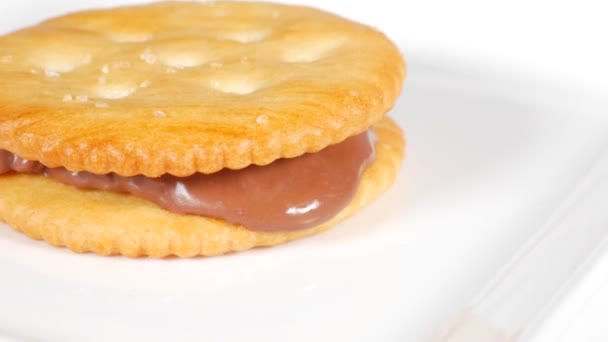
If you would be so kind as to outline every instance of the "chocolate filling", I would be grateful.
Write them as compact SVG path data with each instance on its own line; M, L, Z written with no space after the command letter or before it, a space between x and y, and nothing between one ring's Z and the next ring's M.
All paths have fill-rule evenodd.
M211 174L198 173L187 177L178 177L167 174L157 178L141 176L124 177L113 173L100 175L84 172L71 172L64 168L47 168L39 162L26 160L6 150L0 150L0 174L11 172L41 174L57 181L83 189L103 190L130 193L153 202L170 212L219 218L255 231L291 231L311 228L327 221L349 204L358 189L361 173L376 155L368 131L326 148L316 153L309 153L296 158L278 160L266 166L253 165L240 170L224 170Z

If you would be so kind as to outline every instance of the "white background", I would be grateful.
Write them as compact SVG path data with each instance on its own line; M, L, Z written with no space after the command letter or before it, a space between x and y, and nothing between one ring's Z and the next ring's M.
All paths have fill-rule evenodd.
M608 96L608 10L602 1L483 1L479 0L443 1L398 1L394 0L350 1L346 7L345 2L324 0L326 1L307 1L308 4L339 12L343 15L378 27L402 45L406 58L427 59L445 64L465 65L493 74L514 75L519 78L531 80L562 88ZM586 302L584 306L573 304L579 311L571 327L560 334L564 341L608 341L608 326L604 323L608 313L608 263L605 257L582 288L582 292L575 296L579 301ZM63 2L73 8L74 1L59 0L55 1L23 1L17 2L1 14L0 31L33 23L39 19L64 12ZM118 4L122 1L81 1L78 6L84 8L93 6ZM26 23L21 15L32 7L36 7L36 15L28 17ZM303 3L303 1L285 1L292 3Z

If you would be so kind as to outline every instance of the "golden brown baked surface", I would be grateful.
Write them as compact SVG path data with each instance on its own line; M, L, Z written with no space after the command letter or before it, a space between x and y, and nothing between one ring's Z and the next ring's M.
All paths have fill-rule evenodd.
M156 4L77 13L50 20L0 38L0 139L0 148L52 167L59 166L98 173L114 172L126 176L140 174L156 176L166 173L183 176L197 172L212 173L224 167L238 169L253 163L263 165L282 157L292 157L315 151L361 132L380 120L393 105L400 92L405 70L403 59L395 46L381 33L369 27L311 8L262 3L220 2L216 3L162 2ZM242 245L268 244L281 238L273 236Z
M14 228L36 239L43 239L55 246L65 246L76 252L93 252L105 255L120 254L130 256L142 256L163 257L171 255L186 257L201 255L215 255L249 249L258 246L270 246L306 236L328 229L340 221L356 213L390 187L399 171L404 155L404 142L401 129L387 117L373 127L377 135L376 147L377 159L364 173L357 194L351 203L332 220L318 227L302 231L273 233L255 232L220 220L196 216L173 214L147 201L131 195L101 191L86 191L58 183L45 177L13 174L0 176L0 218Z

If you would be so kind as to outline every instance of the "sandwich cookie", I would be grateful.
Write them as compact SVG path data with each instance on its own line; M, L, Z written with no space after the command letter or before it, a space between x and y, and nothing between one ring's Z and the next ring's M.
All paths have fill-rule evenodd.
M404 143L401 131L386 115L399 95L405 74L404 62L396 46L377 30L313 8L264 3L240 2L195 3L191 2L163 2L146 5L89 11L67 15L0 37L0 75L7 81L0 84L0 217L14 228L36 238L80 252L152 257L213 255L278 244L327 229L370 203L392 184L403 160Z

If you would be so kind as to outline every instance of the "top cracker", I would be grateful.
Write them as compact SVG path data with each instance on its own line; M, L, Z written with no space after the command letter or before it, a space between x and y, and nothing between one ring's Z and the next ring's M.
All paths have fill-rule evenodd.
M101 174L113 172L126 176L135 175L158 176L165 173L184 176L197 172L212 173L224 168L238 169L252 164L265 165L277 159L316 151L363 131L383 117L398 97L405 74L404 62L397 48L381 33L371 28L316 9L267 3L231 2L200 3L192 2L161 2L148 5L89 11L67 15L0 37L0 147L31 160L37 160L50 167L63 166L74 171L84 170Z

